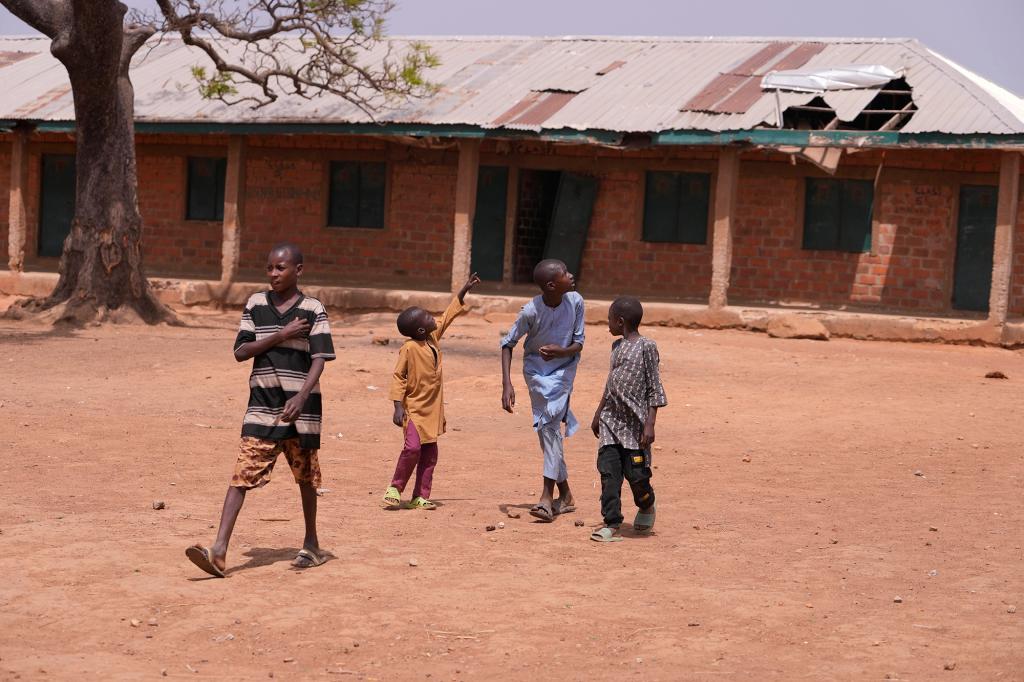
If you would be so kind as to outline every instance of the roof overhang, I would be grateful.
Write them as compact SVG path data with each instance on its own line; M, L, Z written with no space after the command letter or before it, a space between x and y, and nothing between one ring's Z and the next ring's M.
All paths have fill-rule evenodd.
M256 123L166 122L136 121L135 130L141 134L301 135L338 135L459 139L526 140L618 147L633 147L637 145L624 144L627 138L634 140L638 134L599 130L549 129L535 131L486 128L470 125L438 125L387 123L373 124L321 123ZM671 130L640 134L649 137L649 146L745 146L764 147L917 148L953 149L1003 149L1024 150L1024 134L1003 135L989 134L904 133L896 131L843 131L756 129L732 131ZM29 125L39 132L74 133L74 121L56 121L0 120L0 130L9 131L18 124Z

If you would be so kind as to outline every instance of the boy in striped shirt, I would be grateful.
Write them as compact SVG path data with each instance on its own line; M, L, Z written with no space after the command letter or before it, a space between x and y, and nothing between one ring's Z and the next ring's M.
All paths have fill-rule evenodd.
M283 243L273 247L268 257L267 272L271 290L252 295L244 308L233 354L238 362L255 359L249 381L250 397L243 421L240 451L226 496L217 537L211 548L195 544L186 550L187 557L202 570L217 577L224 577L227 548L234 525L248 490L268 484L278 455L283 452L300 490L305 524L305 540L292 565L298 568L318 567L327 559L319 547L316 529L317 488L322 484L317 452L320 444L322 403L318 382L326 361L336 359L326 312L320 300L304 296L296 286L303 269L303 255L295 244Z

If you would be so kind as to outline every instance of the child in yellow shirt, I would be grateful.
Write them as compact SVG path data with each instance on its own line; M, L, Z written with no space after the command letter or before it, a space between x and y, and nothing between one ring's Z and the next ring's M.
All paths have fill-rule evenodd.
M390 509L401 508L401 495L415 469L417 475L409 507L432 510L437 506L429 500L433 474L438 455L437 439L445 430L440 342L442 336L454 319L468 310L464 303L464 296L481 280L474 272L443 314L439 324L429 312L417 307L406 308L397 318L397 326L400 333L409 338L401 347L388 398L394 402L393 423L404 430L404 447L399 457L392 481L383 498L383 507Z

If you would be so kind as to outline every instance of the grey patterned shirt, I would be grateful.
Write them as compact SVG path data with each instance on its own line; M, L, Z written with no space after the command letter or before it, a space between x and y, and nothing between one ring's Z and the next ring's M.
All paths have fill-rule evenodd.
M656 343L648 338L640 336L631 340L623 338L613 342L611 354L610 369L605 389L605 404L599 417L600 435L600 446L618 444L628 449L639 449L645 421L650 407L662 407L668 404L659 373L659 355Z

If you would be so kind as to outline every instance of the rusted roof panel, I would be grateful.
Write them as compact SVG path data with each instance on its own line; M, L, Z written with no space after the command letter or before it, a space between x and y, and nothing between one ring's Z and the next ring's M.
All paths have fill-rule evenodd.
M619 132L733 131L775 126L777 116L775 95L752 86L768 68L785 68L802 58L801 68L823 68L851 64L882 64L905 76L918 108L901 132L1024 134L1024 106L1020 98L933 53L913 39L525 37L393 38L392 59L415 40L429 43L442 62L425 75L439 87L431 97L387 104L376 113L377 121L429 125L469 125L487 129L512 127L534 130L599 130ZM372 119L340 97L284 97L260 110L202 99L190 70L194 65L208 65L205 56L169 38L142 49L132 67L137 120L148 122L275 123L365 123ZM0 38L0 53L16 52L30 55L0 67L0 120L73 121L74 109L64 68L50 54L47 38ZM825 99L843 120L852 120L874 93L853 90L826 94ZM807 93L779 93L782 108L811 100ZM362 57L367 64L383 58L390 47L381 44Z
M770 69L761 68L730 96L716 106L713 111L723 113L744 113L764 95L760 85L761 79L769 70L776 71L799 68L805 65L810 58L822 51L826 46L822 43L804 43L799 45L772 65Z
M716 111L716 105L730 95L753 75L757 69L769 63L782 52L792 46L790 43L770 43L735 67L717 75L702 91L680 108L685 111Z
M526 96L497 118L493 122L495 126L502 126L521 116L530 108L535 105L542 95L542 93L536 92L529 92Z
M577 93L556 91L545 93L534 105L527 108L522 114L508 122L508 126L541 126L552 116L564 107L575 97Z

